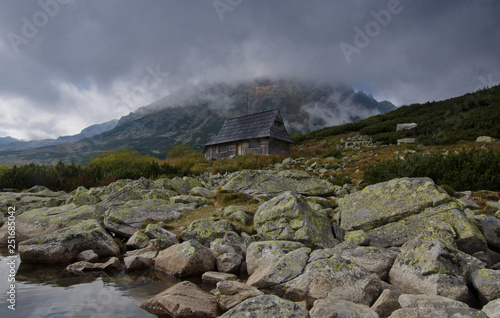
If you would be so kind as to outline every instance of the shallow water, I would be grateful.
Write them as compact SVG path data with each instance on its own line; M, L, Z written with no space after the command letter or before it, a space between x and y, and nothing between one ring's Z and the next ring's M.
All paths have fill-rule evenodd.
M122 273L112 274L101 272L92 272L82 276L77 276L69 274L61 274L64 267L56 266L46 266L22 263L18 256L10 256L4 251L0 251L0 317L52 317L76 317L80 318L107 317L139 318L144 317L155 317L139 307L140 303L180 281L176 278L171 276L164 276L151 271L140 272L132 275ZM7 301L10 284L8 281L9 269L8 263L13 257L18 265L15 284L15 312L7 307L11 304Z

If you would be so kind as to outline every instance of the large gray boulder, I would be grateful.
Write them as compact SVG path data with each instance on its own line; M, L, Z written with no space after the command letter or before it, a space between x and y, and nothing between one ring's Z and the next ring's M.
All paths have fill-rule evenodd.
M223 238L226 234L231 233L237 234L235 233L232 225L229 221L217 218L208 218L204 219L198 219L192 222L188 228L182 232L180 236L181 240L185 241L190 240L195 240L208 247L209 247L211 242L218 238Z
M203 290L191 282L185 281L171 287L159 294L149 299L140 305L142 308L155 315L168 315L175 318L178 317L196 317L203 318L218 317L220 312L219 307L213 295Z
M429 317L450 318L485 318L484 314L477 310L472 308L453 308L437 309L430 307L420 307L418 308L405 308L399 309L392 313L388 318L425 318Z
M469 306L465 303L438 295L412 294L403 294L399 296L399 302L402 308L417 308L428 307L436 309L457 308L469 308Z
M485 266L483 263L476 259L458 251L439 239L429 241L418 238L404 244L391 269L389 275L390 283L407 293L412 294L419 294L438 295L464 302L470 301L470 294L467 284L467 277L474 270Z
M120 252L119 248L112 238L101 226L96 220L86 220L77 225L62 229L54 233L21 242L18 249L23 262L27 262L48 263L52 264L59 263L68 263L76 259L80 252L91 249L101 257L118 256Z
M156 224L148 224L144 231L144 234L151 238L151 243L159 250L161 250L171 246L178 243L176 235L164 229Z
M140 230L142 224L146 219L159 221L172 220L179 218L183 210L195 209L193 205L177 204L171 204L170 202L162 200L134 200L118 205L113 205L106 211L106 215L104 219L105 228L121 236L128 237L132 236L137 230Z
M202 274L208 271L214 271L216 266L216 260L209 249L193 239L179 244L176 244L160 252L157 257L155 263L155 269L167 273L167 274L185 277L193 276Z
M430 178L401 178L370 186L341 200L339 204L340 227L346 231L359 230L364 230L367 234L371 245L381 247L400 246L409 240L413 239L421 233L427 230L429 226L448 229L453 233L454 241L458 249L471 255L479 251L486 251L486 240L476 224L468 218L461 203L453 199L440 188Z
M298 242L284 241L263 241L259 242L254 242L249 245L247 249L246 259L247 267L248 274L251 275L255 272L260 268L264 268L268 266L285 255L290 252L304 247L304 245Z
M297 241L311 247L315 247L326 248L335 246L338 242L334 238L332 227L326 214L319 211L312 210L306 199L301 195L291 192L284 192L284 193L268 201L260 206L254 216L254 227L257 233L270 240L282 240Z
M304 309L295 303L287 300L282 299L274 295L263 295L251 298L244 301L221 316L221 318L245 318L249 317L270 318L274 318L278 317L283 318L306 318L310 317L308 311Z
M496 299L496 300L491 301L482 308L482 312L489 318L500 318L500 299Z
M482 219L481 224L484 235L487 242L490 247L500 252L500 220L493 216L489 216Z
M366 305L370 305L378 296L381 290L381 282L377 275L372 273L360 266L335 254L332 250L316 250L311 253L302 273L295 278L281 284L272 287L273 291L284 298L294 301L305 301L311 307L316 299L324 299L330 297L334 299L345 300Z
M333 184L325 180L313 177L304 171L290 170L283 171L259 170L245 170L238 173L221 188L227 191L236 191L248 193L257 193L266 194L271 196L275 196L285 191L290 191L304 195L313 196L325 196L334 195L335 191Z
M472 283L474 287L478 292L480 300L484 303L500 298L500 270L486 269L480 269L473 272L471 276Z
M379 318L379 315L369 307L366 305L353 303L353 302L342 300L328 298L315 301L313 308L310 310L310 314L311 318L339 317L352 317L375 318Z
M263 292L254 287L250 286L247 284L233 280L225 280L217 283L217 286L214 292L214 294L220 306L223 310L228 310L239 304L245 300L254 297L258 296L263 295Z

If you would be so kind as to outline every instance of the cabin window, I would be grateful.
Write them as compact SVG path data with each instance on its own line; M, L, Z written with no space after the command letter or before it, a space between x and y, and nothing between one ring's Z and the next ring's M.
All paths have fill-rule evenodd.
M226 145L222 145L220 146L219 147L219 153L223 153L228 152L228 146Z
M257 141L250 141L249 144L249 148L251 149L260 148L260 141L256 140Z
M284 127L284 123L278 121L274 121L273 125L275 128L282 129L283 131Z

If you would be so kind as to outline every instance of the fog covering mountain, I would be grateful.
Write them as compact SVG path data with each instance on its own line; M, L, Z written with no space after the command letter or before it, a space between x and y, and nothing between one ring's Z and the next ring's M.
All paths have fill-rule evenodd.
M169 149L175 144L186 144L200 151L208 141L218 133L225 119L278 108L281 113L290 134L297 132L303 133L321 128L358 120L393 110L395 106L388 101L378 102L371 96L340 84L324 84L292 80L263 80L235 84L199 85L176 92L121 118L114 128L100 134L75 142L16 153L15 158L42 163L52 163L58 160L87 163L89 158L107 150L122 148L132 148L144 154L153 155L159 158L164 158Z
M10 137L6 137L0 138L0 151L14 151L32 149L51 146L67 143L75 142L86 138L90 138L97 135L110 130L114 128L118 122L118 118L101 124L92 125L82 130L79 134L70 136L62 136L56 139L49 139L33 141L28 141L20 140Z

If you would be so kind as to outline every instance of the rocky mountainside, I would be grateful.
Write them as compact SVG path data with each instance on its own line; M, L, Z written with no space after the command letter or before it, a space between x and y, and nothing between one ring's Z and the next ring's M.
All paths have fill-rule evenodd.
M0 200L5 209L16 210L16 240L22 263L65 264L67 274L81 275L89 271L134 271L147 269L186 279L142 303L141 307L155 315L169 315L173 317L242 317L251 312L262 317L329 317L339 315L358 317L497 317L500 299L500 202L487 202L495 211L485 216L465 191L460 198L451 196L428 178L401 178L359 189L352 186L337 186L299 170L246 170L222 176L207 174L196 177L150 180L120 180L105 187L86 189L82 187L69 194L36 187L25 193L1 193ZM199 275L206 284L212 284L214 290L209 293L187 280ZM6 220L0 231L0 245L5 245L9 233ZM178 223L193 218L188 227Z
M184 143L200 151L208 141L219 132L225 119L277 108L281 111L287 128L291 134L295 132L307 132L315 129L358 120L395 109L394 105L386 101L380 102L362 92L357 92L343 85L319 84L310 82L275 80L260 80L251 82L235 84L223 84L208 86L199 86L179 91L121 118L113 129L80 141L46 148L15 153L3 153L0 164L12 164L12 160L18 159L23 161L49 164L61 158L65 161L87 162L89 158L103 151L122 147L135 149L141 153L164 158L169 149L174 145Z

